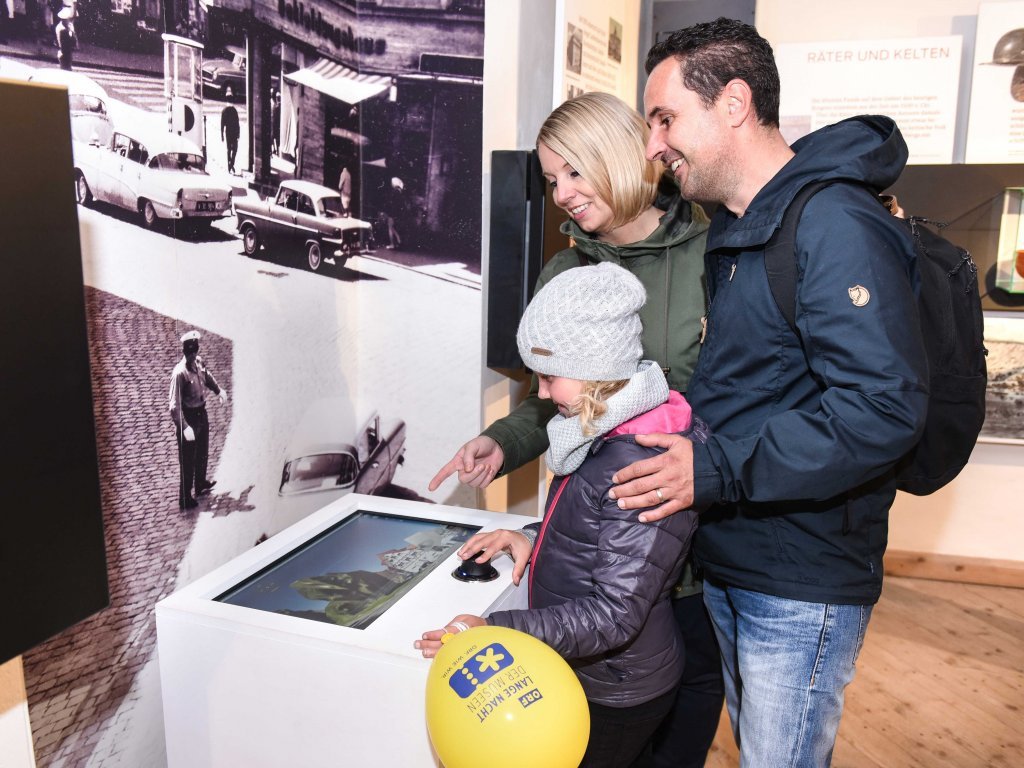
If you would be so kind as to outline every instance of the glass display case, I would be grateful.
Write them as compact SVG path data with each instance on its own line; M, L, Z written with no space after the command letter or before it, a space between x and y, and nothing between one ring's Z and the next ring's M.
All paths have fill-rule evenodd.
M997 253L995 286L1010 293L1024 294L1024 222L1021 217L1024 212L1024 188L1020 187L1006 188L1003 195L998 248Z

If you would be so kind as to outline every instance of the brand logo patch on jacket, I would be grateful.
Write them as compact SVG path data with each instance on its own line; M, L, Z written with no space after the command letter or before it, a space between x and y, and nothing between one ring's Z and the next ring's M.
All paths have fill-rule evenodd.
M848 291L849 296L854 306L858 307L862 307L868 304L871 298L870 293L864 286L856 285L849 288Z

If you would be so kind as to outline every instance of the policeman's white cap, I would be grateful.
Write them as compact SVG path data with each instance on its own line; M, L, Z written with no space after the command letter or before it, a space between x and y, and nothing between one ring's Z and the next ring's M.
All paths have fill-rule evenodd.
M195 330L191 330L183 334L180 339L182 344L188 341L194 341L198 342L201 338L199 332Z

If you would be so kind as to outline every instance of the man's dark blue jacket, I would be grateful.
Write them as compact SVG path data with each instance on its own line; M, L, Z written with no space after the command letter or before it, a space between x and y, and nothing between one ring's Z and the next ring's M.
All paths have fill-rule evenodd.
M870 116L850 119L814 132L792 146L797 155L756 195L740 219L722 206L711 221L706 262L711 299L706 337L687 397L714 430L706 445L694 444L695 506L715 505L702 514L694 550L707 576L720 583L796 600L853 604L873 604L880 595L889 510L896 493L891 466L918 441L927 409L927 366L916 309L916 273L911 239L872 194L859 185L836 184L819 191L806 205L795 237L798 263L797 320L803 343L789 327L774 302L766 276L762 251L800 187L818 179L848 179L880 192L896 180L908 157L905 141L890 118Z

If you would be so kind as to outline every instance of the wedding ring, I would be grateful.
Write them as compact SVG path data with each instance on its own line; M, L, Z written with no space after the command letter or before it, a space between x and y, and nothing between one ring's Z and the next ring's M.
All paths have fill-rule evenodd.
M659 501L659 502L663 502L664 500L663 494L661 489L656 487L655 492Z

